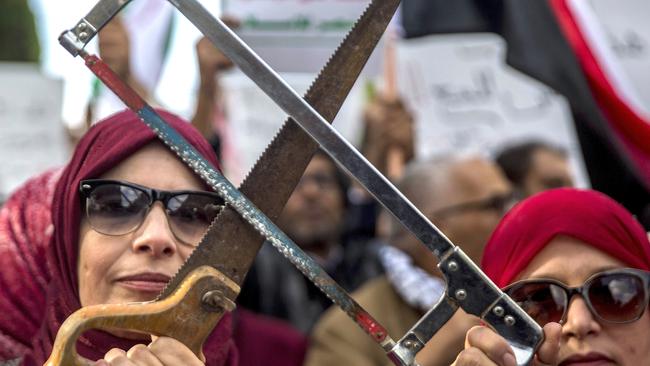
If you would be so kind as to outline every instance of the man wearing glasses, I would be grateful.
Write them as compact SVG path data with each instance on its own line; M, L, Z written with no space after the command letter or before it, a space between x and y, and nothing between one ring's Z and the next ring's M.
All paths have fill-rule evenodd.
M495 164L480 157L448 157L437 160L413 163L407 166L404 176L398 183L398 188L453 242L461 247L476 263L480 263L484 246L489 236L505 212L512 205L512 191L510 185ZM387 274L369 282L353 295L373 316L385 326L392 337L399 338L427 311L436 303L445 290L445 284L437 268L434 256L412 235L397 222L392 222L386 242L391 243L380 250L380 258ZM341 364L362 366L369 365L392 365L381 348L345 317L342 310L331 308L315 327L305 365L312 366ZM478 324L478 319L459 311L436 335L418 355L418 363L423 366L449 365L463 347L465 333L472 326Z

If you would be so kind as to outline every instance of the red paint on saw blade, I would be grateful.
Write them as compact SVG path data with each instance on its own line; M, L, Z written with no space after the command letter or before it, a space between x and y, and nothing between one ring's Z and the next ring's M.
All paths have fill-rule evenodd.
M135 111L141 110L145 105L145 101L129 86L114 73L106 63L102 61L98 56L86 54L83 58L87 67L110 89L130 108Z
M356 313L356 322L370 335L379 343L383 342L387 335L386 330L367 313L363 312Z

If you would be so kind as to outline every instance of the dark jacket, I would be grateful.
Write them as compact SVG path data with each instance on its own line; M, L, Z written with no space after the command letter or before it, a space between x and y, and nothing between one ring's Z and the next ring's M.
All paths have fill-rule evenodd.
M296 268L276 250L269 243L265 243L257 257L244 283L238 301L239 305L255 312L287 320L295 327L305 333L309 332L322 313L333 303ZM349 292L353 291L370 279L379 276L383 271L376 254L378 245L370 241L356 240L340 246L337 255L323 267L333 279Z

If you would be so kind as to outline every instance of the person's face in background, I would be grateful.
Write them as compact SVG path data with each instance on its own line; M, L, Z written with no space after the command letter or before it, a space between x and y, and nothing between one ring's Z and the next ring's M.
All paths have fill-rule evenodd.
M98 304L121 303L153 300L193 251L194 246L180 242L171 231L162 203L158 201L153 205L139 228L130 233L117 236L104 235L92 229L84 215L80 224L78 273L80 302L82 306ZM203 190L203 184L182 162L160 143L151 143L143 148L103 175L99 178L125 181L152 188L163 190Z
M566 315L566 320L562 327L559 358L561 366L596 365L612 365L627 366L646 365L650 359L650 315L646 309L641 318L631 323L621 324L608 323L600 320L591 313L582 296L574 295L570 300ZM531 279L555 279L569 286L580 286L593 274L611 269L629 267L628 265L582 241L564 236L560 236L553 239L531 262L520 274L516 280Z
M449 167L444 179L438 183L436 187L422 188L430 190L431 201L427 203L420 203L419 208L453 243L459 246L476 263L480 263L484 247L490 235L507 209L511 206L512 188L501 172L494 163L480 158L473 158L460 161ZM402 231L399 247L410 255L417 266L434 275L438 273L437 261L429 249L422 245L414 235Z
M484 247L488 239L505 212L512 204L512 188L496 165L486 160L477 158L465 161L458 164L451 170L448 182L437 195L441 198L434 209L430 210L433 222L476 263L480 263Z
M344 201L344 195L337 181L336 168L330 160L320 155L315 155L306 169L300 182L290 197L278 221L279 227L293 240L304 249L316 254L326 256L331 245L339 240L343 224L345 208Z
M531 156L530 168L523 182L522 190L525 198L539 192L550 189L564 187L569 187L574 185L568 160L566 156L557 152L546 149L537 149Z

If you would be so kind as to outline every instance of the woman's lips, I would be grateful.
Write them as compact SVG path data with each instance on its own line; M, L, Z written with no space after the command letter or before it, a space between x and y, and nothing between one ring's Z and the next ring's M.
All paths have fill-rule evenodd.
M568 358L562 361L559 366L600 366L613 365L614 363L611 359L606 356L599 353L590 353L585 355L575 355Z
M164 274L158 273L147 272L120 277L117 281L119 284L132 290L143 292L152 292L159 293L163 290L171 278L170 276Z

